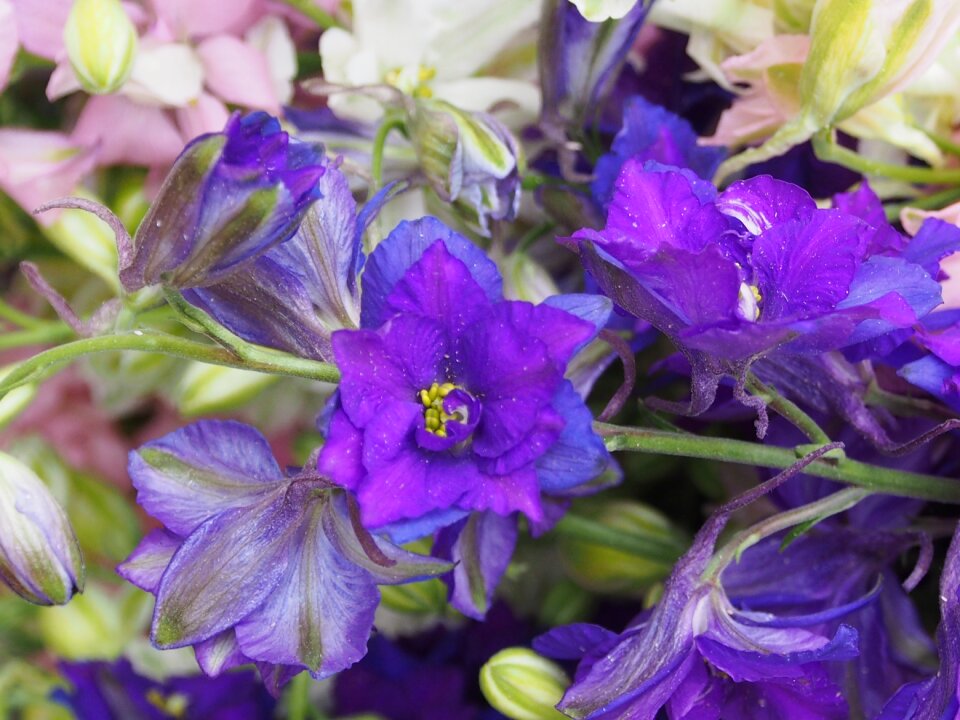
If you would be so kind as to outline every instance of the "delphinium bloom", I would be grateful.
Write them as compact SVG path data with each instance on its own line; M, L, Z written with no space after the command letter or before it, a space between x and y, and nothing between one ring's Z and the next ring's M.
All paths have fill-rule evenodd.
M539 306L501 299L501 280L493 263L468 241L429 217L415 223L402 223L371 255L363 276L361 329L333 334L334 353L343 376L318 468L336 482L357 492L365 524L373 528L432 516L461 517L472 511L492 510L504 515L520 510L536 522L544 519L541 492L564 491L593 479L608 460L600 439L590 430L591 415L562 374L569 358L593 336L609 311L607 300L592 296L558 296ZM590 320L580 319L574 312L590 315Z
M356 327L360 321L359 273L363 263L362 234L389 193L389 187L370 200L359 214L346 177L335 166L328 166L316 185L323 199L313 204L291 238L270 248L265 254L237 268L220 281L183 291L184 298L205 311L231 331L248 341L283 350L304 357L322 360L332 359L330 336L336 329Z
M516 534L516 513L523 513L538 527L548 522L544 496L570 494L599 475L610 461L602 442L591 428L592 415L563 373L571 356L595 335L609 313L609 301L599 296L557 296L540 305L502 300L501 279L494 264L478 248L430 217L414 223L402 223L370 256L362 278L361 328L333 333L333 351L343 377L326 425L326 442L319 458L318 471L356 493L366 527L388 529L396 539L417 537L457 523L437 541L462 572L485 581L487 589L473 590L456 606L478 616L510 557Z
M901 238L883 223L877 225L841 209L819 209L803 189L765 176L740 181L721 193L686 170L632 160L623 165L610 203L606 226L600 231L585 229L573 235L586 265L605 292L627 311L651 323L671 338L689 359L695 376L691 412L702 412L712 401L718 376L727 373L741 377L752 362L762 356L815 354L860 343L914 324L941 303L940 287L926 268L930 245L957 245L960 232L945 225L903 247L892 241Z
M264 438L252 427L229 421L202 421L147 444L131 454L129 471L141 506L165 525L149 534L120 568L121 575L157 597L150 638L160 649L193 645L201 668L211 676L242 663L255 662L272 693L304 669L320 679L351 665L364 654L379 596L376 584L405 582L449 570L448 564L410 553L365 532L357 521L346 493L310 471L285 477Z
M557 707L571 717L595 720L653 720L664 707L670 720L717 720L727 718L775 719L800 716L812 720L840 720L848 717L848 708L839 687L829 678L825 664L857 656L857 631L841 623L831 637L809 628L816 622L835 617L850 608L839 609L834 614L786 617L736 608L710 568L714 545L726 519L722 510L701 529L690 550L675 566L656 608L639 616L619 635L594 625L575 625L553 630L533 643L539 653L560 659L582 659L573 683Z
M133 239L132 248L120 247L120 280L129 292L159 282L179 288L207 284L224 276L237 264L249 260L293 235L311 204L320 198L318 181L326 169L321 148L289 138L277 119L263 112L232 116L222 132L197 137L182 152Z
M121 659L112 663L100 662L60 663L60 669L72 686L69 691L58 691L55 697L72 711L78 720L164 720L172 717L184 720L267 720L274 717L275 702L258 682L254 673L249 671L229 673L217 678L207 678L203 676L173 677L160 682L138 674L127 660Z

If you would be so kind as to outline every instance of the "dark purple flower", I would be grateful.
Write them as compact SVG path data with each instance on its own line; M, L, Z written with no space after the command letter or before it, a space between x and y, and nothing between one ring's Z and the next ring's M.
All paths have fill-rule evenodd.
M596 201L605 206L612 197L616 180L624 163L631 158L642 163L652 160L668 165L687 168L703 179L710 179L726 155L726 151L722 148L697 145L698 137L688 122L664 108L649 102L640 96L634 96L624 104L622 126L613 141L610 152L602 156L596 163L591 190Z
M543 92L542 118L546 127L559 129L569 126L579 129L591 125L602 109L604 100L613 88L619 72L649 9L649 3L638 1L621 19L590 23L573 4L564 0L550 0L544 5L543 19L538 50L540 82Z
M558 296L539 306L502 300L501 281L494 265L478 248L430 217L417 222L401 224L372 254L363 275L362 329L333 334L333 351L343 376L318 464L321 473L357 493L365 526L391 529L397 538L423 535L480 510L505 515L520 511L536 522L544 518L541 493L561 494L590 481L606 467L609 456L591 427L592 415L563 375L570 357L595 335L609 311L608 300L595 296Z
M877 720L953 720L960 715L960 532L956 532L949 548L940 581L940 605L941 617L937 635L940 666L936 674L923 682L906 685L891 699Z
M59 691L56 697L73 711L78 720L168 720L173 717L183 720L268 720L274 716L274 701L257 680L253 672L232 672L213 679L202 676L169 678L161 682L139 675L125 658L111 663L102 662L60 663L60 670L72 686L69 692Z
M810 355L864 343L914 324L941 303L940 287L931 274L942 246L960 247L960 229L943 230L928 238L916 238L899 253L888 231L840 209L822 210L801 188L764 176L736 183L722 193L687 170L629 160L620 172L604 230L580 230L573 238L589 271L615 303L666 333L688 357L694 373L694 396L689 412L702 412L712 401L718 377L726 373L740 377L751 362L766 355Z
M504 604L493 606L484 623L471 622L454 629L440 625L424 632L391 640L381 635L371 639L369 652L363 660L336 677L333 690L333 711L338 716L374 713L390 720L492 720L504 717L488 706L481 695L477 680L481 666L497 651L529 639L531 629L515 618Z
M345 493L310 472L286 478L276 463L264 438L254 428L231 421L201 421L151 442L131 454L129 473L138 492L138 502L166 528L151 532L118 570L131 582L157 596L150 638L160 649L193 645L201 668L211 676L246 662L255 662L271 692L306 668L316 678L326 677L356 662L364 653L379 595L375 584L400 583L447 571L450 565L404 551L363 531Z
M689 551L676 565L657 607L639 617L619 636L596 626L578 625L556 629L533 643L536 651L562 660L582 657L575 679L557 707L571 717L595 720L653 720L663 707L672 720L714 720L744 717L773 720L786 717L819 720L846 718L849 711L837 685L830 679L824 661L847 660L857 655L857 632L842 624L831 637L809 627L850 610L845 607L823 615L786 617L735 607L717 578L708 571L715 543L729 513L722 510L704 525Z
M244 116L233 114L222 133L207 134L194 139L180 155L133 239L132 253L121 253L120 280L129 292L159 282L175 287L195 287L218 281L239 264L250 259L292 236L310 205L320 197L318 181L325 171L322 149L290 138L281 128L278 120L261 111Z

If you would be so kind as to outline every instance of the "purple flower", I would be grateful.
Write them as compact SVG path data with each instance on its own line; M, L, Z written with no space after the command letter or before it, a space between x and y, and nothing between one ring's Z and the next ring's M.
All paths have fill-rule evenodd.
M596 163L591 190L597 202L605 206L612 197L616 180L624 163L630 159L643 163L649 160L678 167L688 168L701 178L710 179L726 155L722 148L697 145L698 136L687 121L664 108L649 102L640 96L633 96L624 104L622 126L613 141L610 152L602 156Z
M268 720L274 716L274 702L252 672L234 672L213 679L200 676L170 678L161 682L150 679L136 673L128 661L122 659L111 663L102 662L60 663L60 669L72 686L69 692L58 691L57 698L71 709L78 720L167 720L172 717L188 720Z
M264 439L254 428L230 421L201 421L151 442L131 454L129 473L138 492L138 503L166 526L149 534L119 570L131 582L157 596L150 638L158 648L194 646L200 667L211 676L242 663L255 662L271 692L306 668L316 678L326 677L356 662L364 653L379 598L376 583L400 583L447 571L450 565L404 551L363 531L345 493L310 472L285 478Z
M570 125L577 129L591 125L602 109L606 97L612 90L620 70L649 9L649 3L639 1L620 19L601 22L591 22L585 19L573 4L564 0L551 0L544 5L543 16L544 20L538 51L541 87L543 91L542 119L548 131Z
M651 321L683 346L726 360L739 361L775 350L788 353L816 353L863 341L897 328L910 326L940 303L940 288L923 265L909 254L881 254L871 243L882 230L843 210L820 210L802 189L764 176L736 183L722 194L687 171L629 160L620 173L604 231L582 230L575 234L589 267L605 290L628 310ZM626 287L618 287L614 278L622 280Z
M333 349L342 377L318 465L320 472L357 494L365 526L377 529L404 523L400 537L423 535L478 510L504 515L520 511L536 522L544 518L541 494L565 493L599 475L609 460L602 442L591 429L592 416L563 374L570 358L594 336L609 314L609 302L594 296L557 296L540 305L502 300L500 276L492 262L472 244L430 217L401 225L372 253L363 276L362 329L334 332Z
M940 604L941 618L937 636L940 666L936 674L923 682L905 685L891 700L877 720L944 720L953 719L960 715L960 532L956 532L949 548L940 581Z
M329 166L317 185L324 198L308 210L295 234L253 261L237 268L223 279L206 286L184 290L184 297L237 335L251 342L287 351L302 357L324 360L333 359L330 337L334 330L357 327L359 320L359 274L363 261L362 236L369 222L393 189L390 185L379 193L358 213L347 179L336 167Z
M619 635L589 624L556 629L535 641L534 648L542 654L561 659L582 658L575 679L557 707L571 717L610 720L653 720L662 707L672 720L718 720L722 718L778 719L792 716L819 720L847 718L847 706L837 686L830 680L824 662L849 659L857 655L857 632L842 624L831 637L807 628L825 619L823 615L785 617L735 607L718 580L707 571L714 545L728 513L716 514L699 533L688 553L677 563L657 606L648 614L643 614Z
M176 287L194 287L216 282L237 266L292 236L310 205L320 197L318 181L325 171L322 151L318 147L290 139L276 119L260 111L244 116L233 114L222 133L202 135L191 142L180 155L134 237L131 252L121 252L120 280L129 292L158 282Z

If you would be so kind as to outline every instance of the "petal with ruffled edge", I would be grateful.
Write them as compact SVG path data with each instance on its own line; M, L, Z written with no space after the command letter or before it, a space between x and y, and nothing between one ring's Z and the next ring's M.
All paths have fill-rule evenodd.
M569 381L564 380L551 405L565 420L564 428L555 442L536 462L538 482L543 491L549 493L562 492L586 483L600 475L607 467L611 459L602 439L592 430L593 416Z
M749 233L756 236L773 226L792 220L803 222L809 220L816 210L816 204L807 192L796 185L763 175L734 183L722 193L717 200L717 206L723 213L740 221Z
M480 285L490 302L496 302L502 299L502 281L495 264L478 247L434 218L426 217L419 220L401 222L369 257L362 278L362 293L361 326L367 328L378 327L386 321L392 312L387 303L387 299L408 268L421 258L425 250L437 240L442 240L448 252L466 265L472 277Z
M147 443L130 455L129 472L134 486L138 491L138 503L150 514L160 520L174 533L186 537L205 521L228 509L253 505L282 486L284 477L265 438L256 429L238 422L209 420L192 424L159 439Z
M862 234L865 227L862 221L837 211L820 211L804 222L793 220L770 227L756 239L753 248L753 260L761 300L760 321L774 321L782 318L805 319L825 314L833 310L848 294L862 254Z

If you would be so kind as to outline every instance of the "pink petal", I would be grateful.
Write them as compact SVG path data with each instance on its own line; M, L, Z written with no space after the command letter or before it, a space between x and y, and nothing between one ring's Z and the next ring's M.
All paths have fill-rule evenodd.
M184 144L201 134L221 131L226 124L229 117L229 111L222 102L205 91L196 101L175 111L177 121Z
M264 0L230 0L229 11L225 11L224 0L151 0L159 19L166 24L175 37L184 38L197 38L226 33L240 34L265 14Z
M19 38L14 16L14 8L10 0L0 0L0 92L6 86L19 44Z
M207 87L224 101L253 108L263 109L273 113L279 112L279 103L276 96L265 56L253 47L234 37L221 35L209 39L200 44L198 51L204 66Z
M85 144L99 143L98 165L129 164L151 166L162 166L171 164L183 148L184 143L171 114L158 107L138 104L124 97L115 95L90 97L80 116L72 136L75 141Z
M78 141L58 132L21 129L0 129L0 187L18 202L25 210L30 211L44 203L72 193L80 181L94 166L95 154L92 150L92 144ZM50 223L55 219L55 213L46 213L41 220Z
M54 60L61 54L64 48L63 39L63 31L73 0L13 0L16 11L16 21L21 43L26 50L47 59Z

